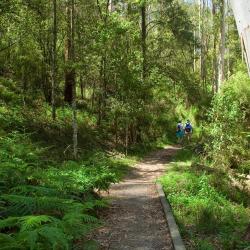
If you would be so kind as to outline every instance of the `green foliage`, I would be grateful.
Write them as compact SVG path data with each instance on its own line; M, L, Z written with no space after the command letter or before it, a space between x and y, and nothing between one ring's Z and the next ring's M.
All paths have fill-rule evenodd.
M45 157L47 153L48 149L42 147L37 143L32 142L30 135L16 132L0 137L0 143L1 147L0 152L1 157L0 164L0 175L1 179L0 186L1 193L0 200L0 237L1 249L72 249L75 239L82 239L92 230L99 226L100 222L95 215L95 210L107 206L106 202L92 195L94 190L107 190L110 184L118 181L122 174L126 166L121 159L109 158L103 153L90 154L85 160L58 162L47 161Z
M57 34L56 49L53 48L53 1L37 0L0 0L0 205L0 245L4 249L73 249L73 244L99 224L95 210L106 205L94 192L108 189L111 184L120 180L133 160L123 158L123 151L140 155L152 149L153 142L174 141L176 123L179 118L190 119L194 127L195 138L201 138L200 122L209 106L217 72L216 65L219 43L220 3L215 0L212 19L210 6L201 10L198 19L198 5L189 1L169 0L162 1L146 0L112 1L113 6L108 6L106 0L92 1L85 0L75 1L74 33L69 30L71 20L66 10L67 1L57 0ZM249 173L249 80L242 72L230 79L213 101L206 133L206 159L219 169L224 168L223 177L229 168L237 169L239 180ZM242 206L229 203L227 199L247 204L246 197L230 186L229 178L223 178L223 183L219 183L216 175L208 176L196 169L195 175L191 172L179 174L175 171L166 178L171 200L183 208L187 220L194 221L197 228L210 234L213 223L218 231L224 225L230 237L234 237L228 227L230 218L234 218L237 210L240 219L245 217ZM76 82L76 93L79 160L72 160L72 109L64 100L67 93L67 82ZM232 29L228 24L230 40L227 45L229 53L225 72L234 72L241 52L236 29ZM176 171L190 168L192 158L187 150L183 155L189 159L174 166ZM211 249L210 240L196 242L197 249ZM51 118L52 95L53 91L55 95L56 119ZM145 42L142 33L142 7L145 7ZM67 71L73 69L72 81L68 81ZM205 65L204 76L199 75L203 60ZM229 240L225 236L224 246L231 247ZM206 217L210 219L208 227L204 227ZM53 78L54 65L56 69L54 83ZM191 211L195 218L188 214L187 208ZM90 242L89 249L97 247ZM63 55L71 57L70 63ZM52 92L52 81L56 86ZM56 58L55 66L52 58Z
M221 168L232 168L237 170L238 172L248 174L249 172L249 139L247 135L249 134L250 108L249 104L250 102L250 82L248 77L245 73L239 72L228 80L224 85L221 91L214 99L212 104L212 108L209 114L209 122L207 125L207 133L210 141L207 144L207 149L208 155L213 162L214 166Z
M182 151L177 155L176 162L172 167L172 170L167 173L161 180L166 194L171 204L176 218L189 249L244 249L242 246L248 242L242 242L242 237L244 234L249 222L250 210L242 205L240 200L238 204L231 201L220 189L220 187L213 186L213 179L217 175L208 168L209 174L202 169L197 169L190 163L191 151Z

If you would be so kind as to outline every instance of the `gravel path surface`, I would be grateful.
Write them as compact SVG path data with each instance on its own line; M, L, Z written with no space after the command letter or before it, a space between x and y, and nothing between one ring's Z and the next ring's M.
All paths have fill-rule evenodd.
M111 198L112 198L112 205L106 212L102 219L104 220L105 226L99 229L96 233L94 238L99 242L102 250L111 249L124 250L122 249L141 250L171 250L173 249L169 232L160 201L155 185L155 180L165 172L165 164L169 162L172 156L177 152L178 148L176 147L168 147L168 148L155 152L147 157L133 168L123 182L112 185L109 194L104 195Z

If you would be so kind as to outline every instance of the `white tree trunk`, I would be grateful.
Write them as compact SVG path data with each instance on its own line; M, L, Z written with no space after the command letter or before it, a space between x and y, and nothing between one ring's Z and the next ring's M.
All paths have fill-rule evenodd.
M113 10L114 5L113 7L113 1L111 0L107 0L109 1L108 4L108 9L110 13L113 12L114 8Z
M247 64L249 74L250 76L250 1L248 0L230 0L231 5L235 17L238 30L241 39L242 45L242 49L245 60Z

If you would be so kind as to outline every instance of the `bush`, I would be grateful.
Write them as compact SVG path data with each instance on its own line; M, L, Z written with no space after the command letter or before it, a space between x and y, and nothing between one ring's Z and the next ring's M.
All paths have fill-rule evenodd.
M124 168L125 164L120 160L110 159L103 153L96 153L89 155L88 159L76 161L53 162L46 159L48 149L42 147L37 143L32 142L30 135L14 132L0 138L0 189L1 193L0 198L0 249L72 249L77 239L82 239L92 230L101 224L95 213L96 209L106 206L106 202L100 199L94 194L94 190L107 190L110 184L118 181L121 176L121 172L118 168Z
M161 180L164 190L171 205L178 224L180 228L188 249L243 249L250 246L247 242L243 240L243 236L248 225L250 214L250 210L240 203L232 202L225 193L220 191L220 187L213 186L214 182L214 178L218 177L217 173L211 169L209 173L201 169L194 168L190 161L190 151L185 150L178 153L172 168Z
M220 93L215 96L212 104L212 108L209 113L209 122L206 126L206 131L208 139L206 149L208 156L212 161L214 166L216 167L225 169L232 168L237 170L237 172L248 174L250 167L249 141L250 103L250 80L247 74L239 72L228 80L224 85Z

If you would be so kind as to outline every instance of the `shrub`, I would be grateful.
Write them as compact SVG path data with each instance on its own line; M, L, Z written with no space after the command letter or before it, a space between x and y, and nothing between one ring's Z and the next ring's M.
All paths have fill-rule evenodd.
M17 131L0 138L0 189L1 193L0 198L0 241L1 249L72 249L75 241L81 238L82 239L92 230L101 224L95 213L95 209L106 206L106 202L98 198L97 195L92 195L94 189L103 190L107 190L110 184L119 180L118 168L122 164L117 160L112 161L103 153L92 154L88 160L57 162L48 162L45 157L48 153L48 149L42 147L37 143L32 142L29 134L21 134Z
M247 74L239 72L228 80L224 85L220 93L216 95L213 101L211 109L209 113L209 121L205 128L209 139L207 143L206 149L208 156L212 161L214 166L216 167L225 169L230 168L236 169L239 173L249 173L249 162L250 157L249 150L249 138L250 106L250 80L247 75Z
M172 168L161 180L166 195L171 205L178 224L180 228L188 249L245 249L249 244L243 240L243 236L248 225L250 216L250 210L241 204L241 199L238 199L239 203L233 202L228 194L223 188L222 193L219 186L214 186L214 179L219 177L217 173L213 168L206 167L206 170L193 168L192 164L187 162L190 160L190 151L185 150L178 153Z

